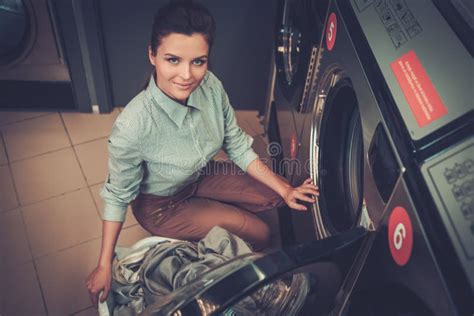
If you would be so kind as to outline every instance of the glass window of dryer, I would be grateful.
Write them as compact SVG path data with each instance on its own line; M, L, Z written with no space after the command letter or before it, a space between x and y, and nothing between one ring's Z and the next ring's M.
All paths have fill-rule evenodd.
M30 25L29 16L23 0L0 0L0 65L5 65L10 63L15 60L19 59L24 53L28 46L28 43L30 39Z
M349 79L342 79L329 89L325 104L320 130L319 168L319 176L320 196L319 200L321 216L325 227L331 235L348 229L356 224L362 207L363 193L363 142L361 122L357 100Z

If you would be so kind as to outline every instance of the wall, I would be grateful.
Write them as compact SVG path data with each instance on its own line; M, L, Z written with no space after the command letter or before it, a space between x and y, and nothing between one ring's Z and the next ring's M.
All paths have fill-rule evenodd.
M240 0L236 1L222 0L202 0L214 16L217 24L217 30L215 42L211 56L211 69L222 81L229 95L231 102L236 109L258 109L264 106L266 101L273 41L274 35L274 24L276 12L276 0ZM101 24L112 93L113 104L117 106L124 105L137 93L147 78L151 70L147 57L147 50L153 14L160 5L164 4L168 0L151 0L135 2L120 0L100 0L100 6Z

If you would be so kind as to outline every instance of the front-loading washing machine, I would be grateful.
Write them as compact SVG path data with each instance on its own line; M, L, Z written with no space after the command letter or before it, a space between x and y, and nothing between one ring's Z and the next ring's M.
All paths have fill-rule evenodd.
M310 174L319 185L320 196L311 213L293 215L293 229L298 235L296 240L309 239L313 233L319 240L339 234L355 226L364 226L371 231L355 257L344 257L353 262L341 287L333 309L335 313L359 315L467 315L473 312L474 266L473 167L474 147L473 59L474 9L470 1L337 0L330 3L318 53L312 66L311 84L305 104L299 109L301 134L297 141L299 145L296 161L307 168L292 177L293 185L298 184ZM311 220L314 226L308 235L297 229Z
M0 86L2 93L0 107L12 109L31 107L30 108L40 107L44 97L49 96L48 104L54 106L57 100L65 106L74 107L74 101L69 70L64 55L63 47L60 42L56 21L52 12L52 8L46 0L32 1L28 0L0 1L1 30L0 34L2 42L0 56ZM46 101L43 106L47 108ZM50 95L55 95L54 99ZM34 98L29 97L33 94Z
M0 110L16 111L21 110L76 110L84 112L95 110L103 112L111 111L110 89L108 84L106 64L103 55L101 30L95 25L99 17L98 3L89 1L25 0L0 0Z

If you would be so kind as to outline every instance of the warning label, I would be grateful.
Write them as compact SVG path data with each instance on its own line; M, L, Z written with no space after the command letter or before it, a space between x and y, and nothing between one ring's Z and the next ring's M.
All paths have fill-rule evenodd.
M441 98L414 51L410 51L390 64L392 70L404 94L410 108L419 126L423 127L444 116L448 113L447 109Z

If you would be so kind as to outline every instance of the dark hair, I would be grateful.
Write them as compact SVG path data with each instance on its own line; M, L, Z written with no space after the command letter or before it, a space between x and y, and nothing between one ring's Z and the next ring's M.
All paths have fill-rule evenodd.
M153 54L156 54L157 49L161 42L162 38L172 33L177 33L189 35L196 33L202 34L205 37L210 49L213 43L215 30L215 21L214 19L206 7L199 3L192 0L171 0L157 11L154 16L150 44Z

